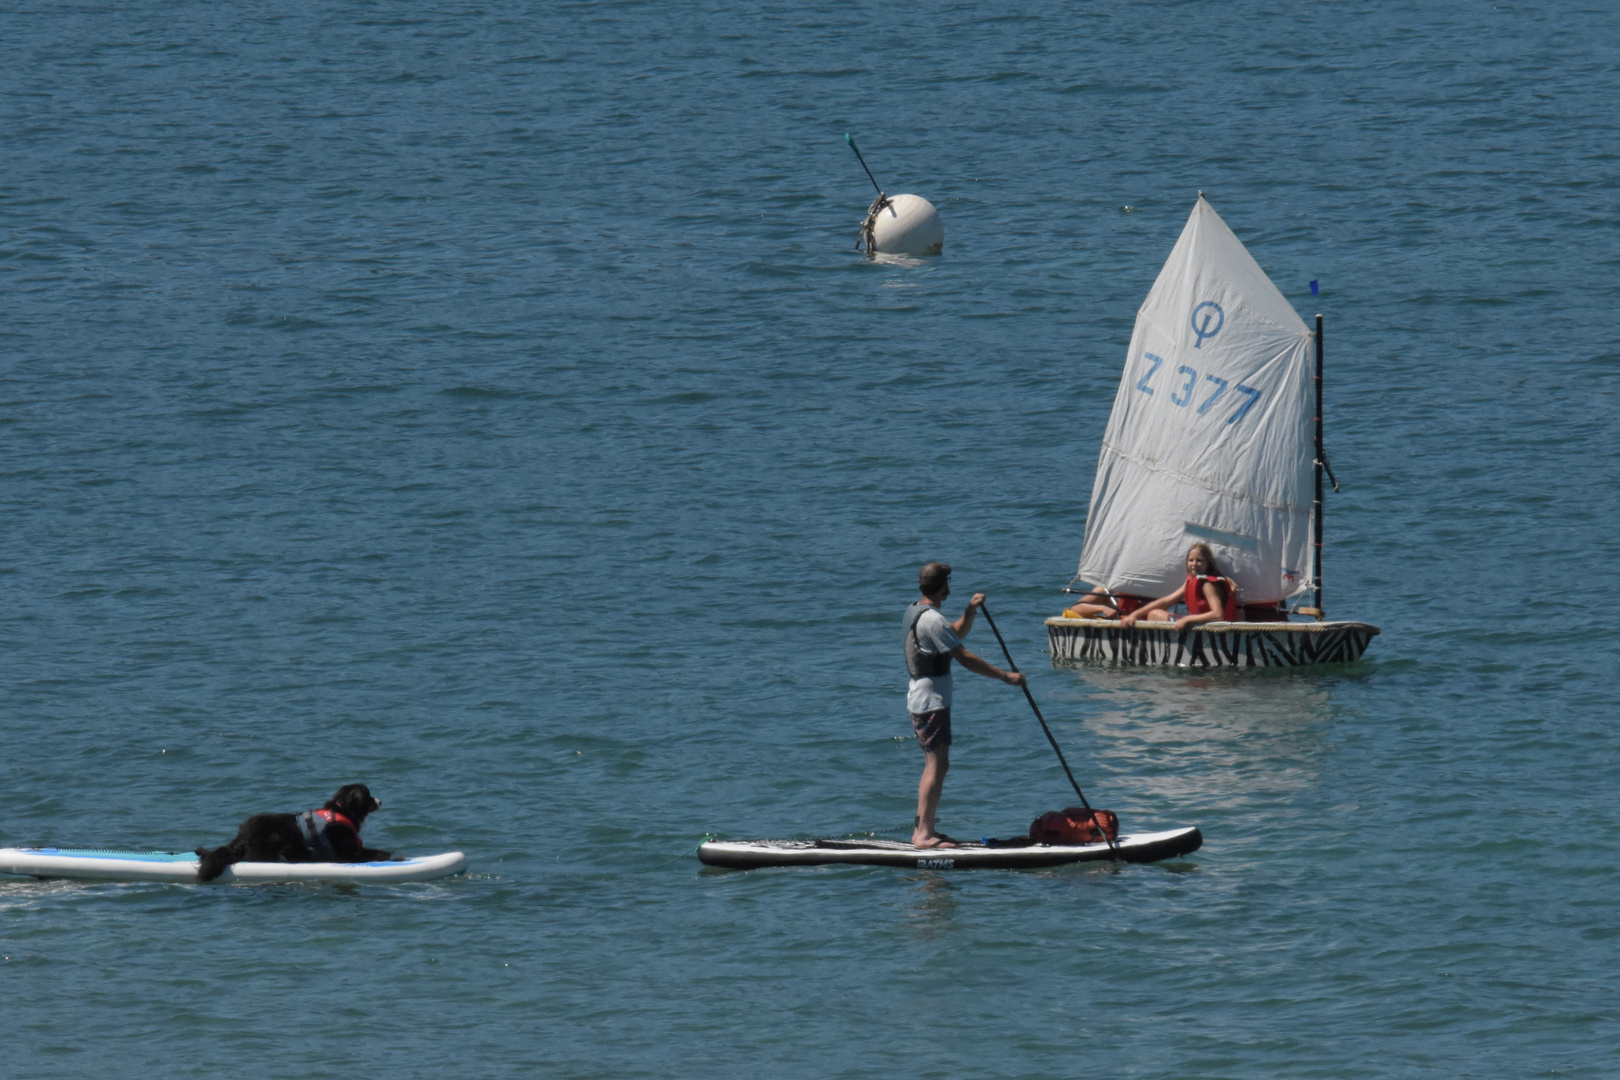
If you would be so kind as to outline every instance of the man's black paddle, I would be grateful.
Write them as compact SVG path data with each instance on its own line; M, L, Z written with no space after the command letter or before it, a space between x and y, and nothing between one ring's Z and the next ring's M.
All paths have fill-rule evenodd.
M1085 810L1094 813L1074 777L1058 744L1045 721L1035 701L1026 679L1022 687L1033 711ZM1002 649L1011 670L1015 673L1019 671L1002 636L986 606L981 603L979 609L985 616ZM1117 841L1108 837L1105 830L1104 837L1112 851L1119 852Z

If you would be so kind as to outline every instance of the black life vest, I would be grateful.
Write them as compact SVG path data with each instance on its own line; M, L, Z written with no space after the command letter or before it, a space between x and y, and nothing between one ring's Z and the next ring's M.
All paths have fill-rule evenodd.
M348 817L339 812L322 808L304 812L296 818L306 846L316 861L337 861L337 854L327 834L328 828L335 825L349 829L358 841L359 831Z
M922 649L916 631L916 624L925 610L932 609L932 605L920 601L907 608L903 622L903 640L907 670L912 678L937 678L950 673L951 654L932 653Z

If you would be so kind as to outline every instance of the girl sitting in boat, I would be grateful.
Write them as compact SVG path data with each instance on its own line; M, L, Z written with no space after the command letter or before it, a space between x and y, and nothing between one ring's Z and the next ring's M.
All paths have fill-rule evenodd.
M1187 554L1186 564L1188 575L1183 585L1172 593L1121 616L1121 625L1128 628L1143 618L1149 621L1174 621L1176 630L1217 620L1235 621L1237 614L1237 592L1234 582L1221 575L1212 552L1206 544L1199 542L1192 545ZM1188 613L1177 620L1168 610L1178 603L1184 603Z

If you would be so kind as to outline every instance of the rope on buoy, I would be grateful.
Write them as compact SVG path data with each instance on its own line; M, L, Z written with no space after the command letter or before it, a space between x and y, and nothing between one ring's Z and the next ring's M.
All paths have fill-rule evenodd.
M878 196L871 205L860 229L855 247L857 251L865 250L869 255L875 251L875 227L878 215L885 209L892 205L892 200L886 197L880 189Z

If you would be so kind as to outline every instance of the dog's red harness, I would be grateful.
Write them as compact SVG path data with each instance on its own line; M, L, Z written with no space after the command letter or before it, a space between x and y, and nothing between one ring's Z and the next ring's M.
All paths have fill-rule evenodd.
M350 819L343 813L322 808L304 812L297 819L306 846L317 861L336 861L336 852L327 834L327 829L335 825L350 829L358 842L359 831Z

